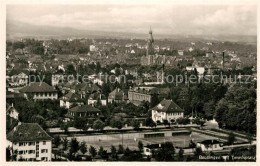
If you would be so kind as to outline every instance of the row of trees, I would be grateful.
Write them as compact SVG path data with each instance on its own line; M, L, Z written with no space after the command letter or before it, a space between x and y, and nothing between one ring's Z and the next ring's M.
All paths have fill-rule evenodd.
M66 156L69 160L78 161L84 160L81 158L84 157L86 161L87 160L91 161L91 159L98 158L105 159L103 160L118 161L118 160L125 161L143 161L142 155L141 153L143 150L143 144L140 140L138 143L138 151L132 151L128 148L129 147L125 148L121 145L119 145L117 149L115 146L111 145L110 149L110 153L101 146L97 149L93 146L87 146L86 142L84 142L84 141L80 143L76 138L72 138L69 142L66 137L62 139L58 136L55 136L53 140L53 146L63 151L65 153L61 153L58 151L54 154L59 155ZM121 158L118 158L120 154Z

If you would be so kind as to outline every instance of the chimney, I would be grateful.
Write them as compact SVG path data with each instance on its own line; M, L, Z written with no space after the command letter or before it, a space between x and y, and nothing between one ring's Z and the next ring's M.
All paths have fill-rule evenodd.
M224 71L224 56L225 52L223 50L222 55L222 68Z

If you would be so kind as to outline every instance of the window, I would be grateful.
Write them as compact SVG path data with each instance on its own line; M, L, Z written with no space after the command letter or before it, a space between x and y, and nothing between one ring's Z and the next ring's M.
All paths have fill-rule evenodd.
M42 157L41 160L43 161L47 161L47 157Z
M41 153L48 153L48 149L43 149L42 148Z
M46 141L43 141L43 145L46 145Z
M19 154L23 154L23 151L19 151Z
M19 146L23 146L23 143L19 143Z
M35 154L35 150L29 150L29 154Z
M29 142L29 146L31 146L35 145L35 142Z

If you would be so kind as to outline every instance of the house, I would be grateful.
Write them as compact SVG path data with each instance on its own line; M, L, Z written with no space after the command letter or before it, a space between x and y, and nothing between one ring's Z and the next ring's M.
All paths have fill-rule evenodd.
M195 68L198 74L198 76L202 77L205 71L205 68L203 67L197 67L191 66L187 66L186 69L188 72L195 71Z
M21 89L20 90L21 93L25 93L26 97L33 96L31 97L35 100L46 100L50 99L53 100L58 99L58 95L57 90L53 87L44 82L34 82Z
M152 156L152 151L155 151L160 149L161 148L161 144L149 144L143 147L143 151L144 155L148 156Z
M94 92L96 93L93 93L89 96L88 101L88 105L92 105L92 106L96 104L100 101L101 105L107 105L107 100L105 95L99 92Z
M113 103L111 102L119 103L126 102L128 99L126 95L123 90L119 89L121 88L117 88L111 92L108 97L108 103Z
M196 146L201 148L202 151L205 152L213 151L218 150L223 150L223 142L221 142L217 140L203 140L205 141L197 142Z
M83 105L84 103L83 99L80 99L82 98L78 95L72 92L69 92L69 93L65 95L60 98L60 107L64 107L68 109L73 105Z
M17 160L34 161L51 161L52 149L52 137L47 134L37 123L23 123L19 122L17 126L11 131L7 134L7 142L8 148L13 150L14 151L12 152L17 151Z
M171 100L168 100L164 99L157 105L151 109L152 111L152 118L154 122L158 121L163 122L163 120L166 120L171 121L172 119L176 119L184 117L184 110L179 107L176 103Z
M101 115L101 110L98 109L92 106L88 105L83 105L81 106L77 106L70 109L69 110L67 116L71 118L73 118L75 116L90 118L94 118L95 119L100 117Z
M151 101L152 96L154 87L148 88L141 88L137 87L135 88L130 88L128 92L128 95L129 101L136 105L139 105L142 101L146 101L150 103Z
M178 55L179 55L183 56L184 54L184 50L178 50Z
M29 76L29 72L25 70L12 70L8 75L7 77L6 77L10 86L22 86L27 85Z
M19 114L19 113L13 106L13 104L11 105L10 106L7 102L6 107L6 115L17 120L18 120Z
M208 51L207 53L206 51L206 57L210 58L211 59L215 58L214 57L214 53L212 51Z
M52 75L52 79L51 82L52 86L56 86L60 84L61 83L63 83L65 79L63 75L61 74L54 74L56 75Z
M101 90L102 89L95 84L89 83L79 83L81 84L77 84L75 87L75 93L81 96L81 98L87 99L88 98L90 94L97 92L100 92ZM73 89L73 88L74 87L70 88Z

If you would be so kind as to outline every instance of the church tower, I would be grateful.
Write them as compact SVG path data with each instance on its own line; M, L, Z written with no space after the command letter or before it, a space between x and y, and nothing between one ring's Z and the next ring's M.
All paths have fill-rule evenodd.
M153 55L154 53L154 44L153 33L152 35L151 25L150 27L149 36L147 46L147 55Z

